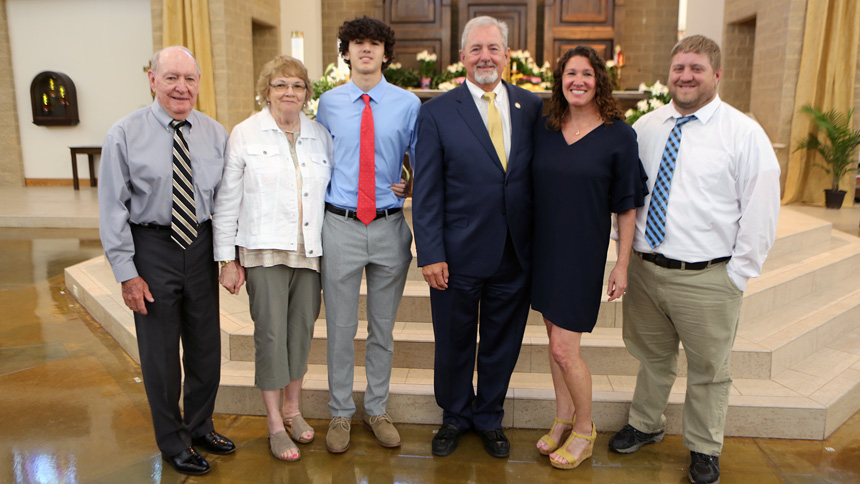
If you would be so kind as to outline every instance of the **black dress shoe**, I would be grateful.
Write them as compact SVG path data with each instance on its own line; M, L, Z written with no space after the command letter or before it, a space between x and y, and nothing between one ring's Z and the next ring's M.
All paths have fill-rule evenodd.
M432 454L439 456L449 456L457 447L459 439L462 434L458 427L450 423L444 423L439 429L432 440Z
M510 442L501 428L486 430L481 431L475 430L481 439L485 449L492 457L504 458L510 456Z
M198 437L192 439L193 444L201 447L209 453L223 455L229 454L235 451L235 444L230 440L214 431L212 431L202 436Z
M163 456L164 460L171 464L174 469L181 474L192 475L202 475L207 473L211 470L208 462L191 447L190 447L171 457Z
M718 484L720 479L719 457L699 453L691 451L691 463L688 476L691 483L696 484Z

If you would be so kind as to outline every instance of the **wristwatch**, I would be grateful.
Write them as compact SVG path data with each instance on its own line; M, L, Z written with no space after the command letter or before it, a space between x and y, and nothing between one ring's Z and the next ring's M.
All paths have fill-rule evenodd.
M226 265L232 262L234 262L234 260L229 260L231 261L219 261L219 266L222 268Z

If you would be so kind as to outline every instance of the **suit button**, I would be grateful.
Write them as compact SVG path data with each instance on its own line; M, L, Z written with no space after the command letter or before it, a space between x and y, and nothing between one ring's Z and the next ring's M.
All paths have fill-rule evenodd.
M509 182L506 181L504 185L507 187L508 185L509 187Z
M502 215L506 215L506 211L504 209L502 212Z

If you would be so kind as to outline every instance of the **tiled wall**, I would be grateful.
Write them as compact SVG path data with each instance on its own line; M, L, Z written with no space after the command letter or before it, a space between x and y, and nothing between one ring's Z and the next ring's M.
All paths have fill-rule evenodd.
M773 143L786 146L775 150L782 169L782 178L784 183L791 142L790 133L801 53L807 0L726 0L725 33L727 51L723 64L725 80L720 89L721 96L736 107L753 114L765 130ZM744 39L744 27L738 24L749 23L753 18L755 22L753 44L749 45L748 39ZM753 55L750 63L749 50Z
M650 84L657 80L666 83L669 69L669 53L677 41L678 13L678 0L617 0L616 3L623 1L625 10L622 28L622 36L619 40L626 58L626 65L622 70L622 88L635 88L641 83Z
M378 0L322 0L322 29L323 69L331 63L335 63L337 59L337 33L340 26L346 21L365 15L375 18L382 18L381 9L377 9Z
M18 123L18 111L16 104L7 18L6 11L6 0L0 0L0 186L23 186L24 182L21 146ZM23 115L29 116L28 112L24 110Z
M722 53L722 65L729 67L724 69L720 83L721 97L724 101L744 112L750 112L750 103L753 72L754 51L756 28L756 19L751 19L746 21L725 25Z

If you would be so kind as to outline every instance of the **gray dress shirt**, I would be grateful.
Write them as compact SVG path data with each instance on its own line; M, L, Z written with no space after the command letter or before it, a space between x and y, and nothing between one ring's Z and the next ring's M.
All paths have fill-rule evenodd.
M171 118L155 100L151 106L139 110L118 121L108 130L103 146L99 171L98 192L100 215L100 235L103 247L118 283L138 276L133 259L135 251L129 223L169 226L171 221L172 193L172 163L173 129L169 127ZM217 121L195 110L187 118L191 126L183 127L183 134L188 143L191 159L197 220L201 222L211 219L214 205L214 196L222 175L227 138L227 132Z

